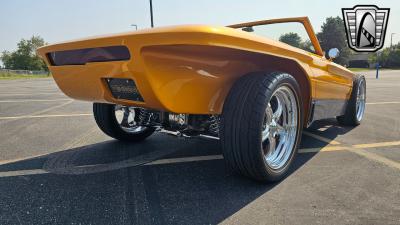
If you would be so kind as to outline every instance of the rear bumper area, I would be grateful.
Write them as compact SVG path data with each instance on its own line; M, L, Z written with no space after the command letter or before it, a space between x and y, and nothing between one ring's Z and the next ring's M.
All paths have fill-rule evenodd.
M221 113L224 100L237 75L225 76L233 71L238 74L243 72L238 65L230 63L228 59L233 50L229 48L224 48L210 45L209 27L204 26L177 32L161 32L138 34L134 33L82 40L47 46L39 49L38 53L46 62L59 88L68 96L75 99L87 101L128 105L178 113L207 114L217 114ZM131 98L123 98L113 95L107 80L116 78L130 80L135 84L142 101L135 101ZM129 49L129 60L103 60L108 57L106 52L102 57L93 56L84 49L90 49L97 54L100 50L115 46L123 46ZM78 59L70 59L67 54L77 52L84 56ZM55 52L67 52L66 57L62 59L61 54L52 54Z
M189 26L158 28L109 36L74 41L50 45L38 49L38 53L46 62L59 88L69 97L81 100L135 106L177 113L204 114L221 114L225 98L236 79L247 73L261 70L270 59L258 49L273 53L298 54L285 49L276 48L276 42L265 43L253 36L231 28L203 26ZM116 79L132 80L143 101L135 101L131 98L121 98L112 94L107 79ZM83 57L78 60L56 58L49 61L49 53L60 51L68 52L78 50ZM118 57L112 52L112 57L108 56L109 48L115 46L125 46L129 51L129 59ZM95 49L95 55L88 53L85 49ZM121 90L128 90L132 87L120 87ZM99 52L103 53L102 57L98 57Z
M95 62L82 65L48 66L54 79L61 90L68 96L75 99L94 102L112 103L145 107L160 109L164 109L160 102L154 97L154 93L152 92L144 71L134 70L131 68L143 68L138 66L133 66L131 61L111 61L109 62ZM140 93L140 98L137 99L120 96L114 93L114 95L111 87L117 85L110 82L112 80L117 80L115 79L129 81L134 88ZM143 100L145 95L146 97L146 101ZM140 83L140 88L138 87Z
M232 84L237 77L245 73L238 63L231 63L238 60L229 61L227 56L232 55L232 50L226 48L196 45L164 45L160 46L145 46L139 51L129 48L131 52L131 59L124 61L90 62L83 65L70 65L54 66L49 63L49 67L58 86L66 95L72 98L85 101L110 103L135 106L178 113L205 114L217 114L221 113L224 100Z

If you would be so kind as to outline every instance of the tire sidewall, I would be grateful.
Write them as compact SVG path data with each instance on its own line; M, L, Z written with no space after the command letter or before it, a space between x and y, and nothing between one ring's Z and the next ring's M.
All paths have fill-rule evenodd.
M99 103L94 103L93 106L94 110L94 114L95 120L101 130L106 134L113 138L123 141L139 141L143 140L154 132L154 128L149 127L139 132L135 133L130 133L123 130L117 120L115 113L115 104Z
M363 115L360 120L358 120L357 115L358 114L357 109L357 104L358 92L358 88L359 90L362 84L364 86L365 96L365 102L366 100L366 82L364 76L360 76L358 79L357 84L357 88L355 96L355 102L354 106L355 108L354 110L355 120L357 124L360 124L363 118L364 118L365 110L366 105L364 105L364 110Z
M282 179L285 175L290 166L294 160L297 153L297 150L301 139L301 135L303 124L303 112L302 105L303 107L299 86L295 78L288 74L284 74L287 75L282 78L284 79L279 79L272 84L271 91L266 90L266 97L263 106L259 108L265 110L272 96L279 87L285 86L289 87L294 94L296 99L297 109L297 116L298 122L297 126L295 142L293 146L292 152L284 166L276 170L271 168L267 163L264 154L262 144L260 141L259 150L260 158L262 161L265 171L268 173L269 179L273 181ZM262 129L262 123L264 115L261 111L262 118L258 118L260 122L258 123L260 124L259 131L261 137Z
M358 121L357 114L357 103L358 91L361 85L364 85L365 95L365 99L366 97L366 82L364 76L357 76L354 83L354 87L352 93L351 101L350 103L351 109L350 113L353 118L352 119L354 124L359 125L361 122L364 116L364 114L360 121L359 119ZM365 109L364 112L365 114Z

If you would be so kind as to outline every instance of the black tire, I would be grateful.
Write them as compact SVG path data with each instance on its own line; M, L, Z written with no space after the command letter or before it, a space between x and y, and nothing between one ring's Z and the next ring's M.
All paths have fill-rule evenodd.
M272 182L280 180L288 174L288 170L294 159L301 139L301 133L303 125L303 115L302 104L299 85L291 75L279 72L271 73L252 73L245 75L236 81L229 93L225 101L221 118L221 132L220 136L223 154L225 161L230 169L243 175L262 182ZM281 86L287 86L291 89L295 96L298 110L297 114L298 122L296 132L295 141L288 160L283 167L277 170L270 167L266 161L262 144L262 125L265 118L265 110L274 92Z
M154 133L154 128L145 128L144 130L134 133L123 130L117 120L115 114L115 105L111 104L99 103L93 103L93 111L95 120L98 126L104 133L113 138L123 141L136 142L141 141L149 136Z
M351 126L356 126L360 124L363 117L359 118L357 116L357 99L359 91L357 91L361 88L364 88L364 93L366 96L366 84L365 77L361 75L356 75L356 76L353 82L353 87L350 99L349 100L346 107L345 114L337 117L337 121L342 125ZM364 111L365 109L365 104L364 106Z

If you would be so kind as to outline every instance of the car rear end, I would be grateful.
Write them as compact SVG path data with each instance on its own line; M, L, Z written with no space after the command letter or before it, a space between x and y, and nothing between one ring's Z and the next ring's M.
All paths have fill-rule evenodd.
M38 52L45 61L49 68L59 88L67 95L72 98L86 101L116 103L128 105L145 105L142 93L148 96L148 103L154 107L160 107L160 103L156 101L148 87L148 81L145 77L144 67L140 59L139 46L134 43L134 33L123 34L101 37L97 37L51 45L38 49ZM137 85L139 82L141 87L139 92ZM133 48L128 46L134 46L139 48Z
M231 48L222 47L226 42L230 42L229 38L236 39L232 32L239 36L232 28L196 25L194 26L179 26L150 29L107 36L102 36L50 45L38 49L38 53L46 62L58 86L67 96L76 99L94 102L119 104L180 113L213 114L211 113L221 113L223 101L235 76L225 76L233 71L238 74L242 73L238 60L234 59L236 63L230 63Z
M93 102L118 104L179 113L204 114L221 114L225 98L236 79L249 72L261 70L265 64L259 49L275 54L282 53L303 55L286 49L284 44L272 41L230 28L198 25L192 26L176 26L150 29L107 36L102 36L50 45L38 49L39 55L44 59L60 89L71 98Z

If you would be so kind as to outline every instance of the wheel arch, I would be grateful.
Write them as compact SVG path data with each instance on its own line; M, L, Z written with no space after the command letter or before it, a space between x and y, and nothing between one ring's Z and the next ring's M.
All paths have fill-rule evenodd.
M260 61L267 63L255 62L259 65L257 67L258 71L249 71L249 73L256 72L277 72L275 71L286 73L292 75L296 80L299 85L301 93L302 102L302 106L304 114L303 116L304 122L304 126L307 126L309 120L312 112L312 102L313 90L311 80L308 74L308 65L305 65L296 59L286 58L281 56L277 56L265 53L262 56L258 55L260 53L248 53L251 54L257 54Z
M301 59L290 57L290 52L283 54L275 54L271 52L262 52L247 48L246 49L233 46L203 45L194 45L180 44L173 45L147 46L141 49L141 54L148 79L151 79L150 85L153 92L162 105L161 109L177 113L206 114L217 114L221 112L226 97L235 82L241 77L247 74L255 72L267 72L278 71L290 74L295 78L299 85L301 90L301 97L303 101L304 124L307 124L311 107L311 98L313 90L310 78L308 63L303 61L309 59L311 63L312 58L308 56ZM172 93L167 87L177 87ZM180 82L178 87L176 80ZM207 91L204 91L204 87L207 87Z

